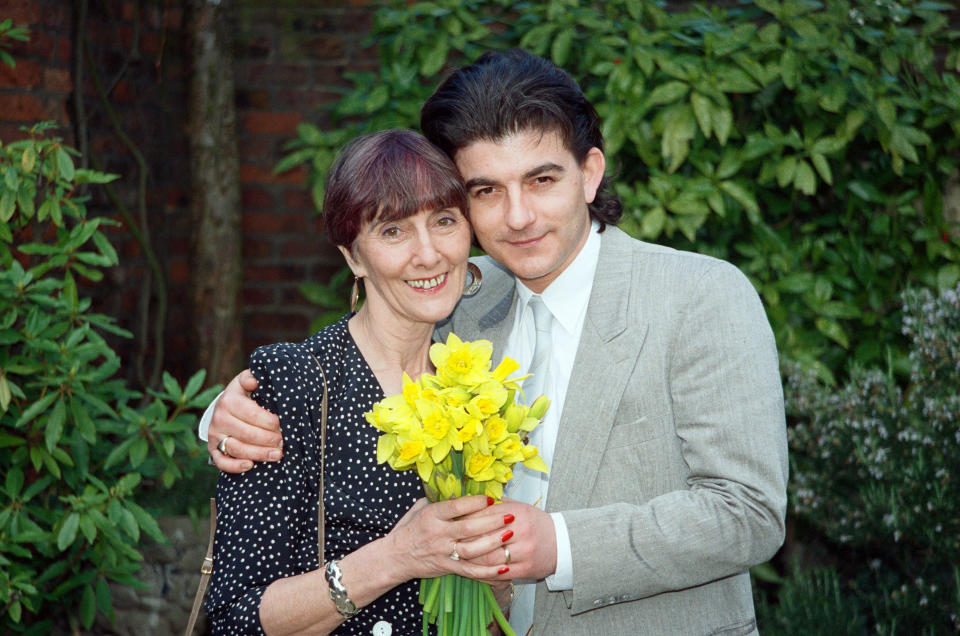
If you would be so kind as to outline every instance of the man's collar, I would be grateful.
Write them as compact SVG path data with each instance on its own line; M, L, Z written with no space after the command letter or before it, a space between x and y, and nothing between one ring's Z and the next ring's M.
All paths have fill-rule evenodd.
M598 231L600 226L596 221L592 221L586 241L575 258L556 279L551 282L541 295L546 305L555 319L559 321L566 331L572 333L576 328L577 320L588 303L600 254L601 236ZM527 303L534 293L517 278L516 285L518 296L517 311L522 313Z

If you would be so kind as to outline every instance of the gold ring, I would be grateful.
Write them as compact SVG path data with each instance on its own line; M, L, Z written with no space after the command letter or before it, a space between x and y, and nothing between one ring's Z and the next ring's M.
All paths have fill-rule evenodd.
M454 542L452 551L449 556L452 560L457 561L459 561L461 557L460 556L456 548L456 542Z
M504 551L505 555L505 565L510 563L511 561L511 555L510 551L508 547L504 545L502 547Z
M227 434L221 439L217 446L217 450L228 457L233 457L227 452L225 444L228 438L231 436Z

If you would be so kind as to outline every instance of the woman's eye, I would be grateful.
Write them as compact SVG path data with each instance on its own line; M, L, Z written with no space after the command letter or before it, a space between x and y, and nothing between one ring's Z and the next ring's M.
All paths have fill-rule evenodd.
M400 235L400 229L394 226L390 226L382 229L381 235L387 238L395 238Z

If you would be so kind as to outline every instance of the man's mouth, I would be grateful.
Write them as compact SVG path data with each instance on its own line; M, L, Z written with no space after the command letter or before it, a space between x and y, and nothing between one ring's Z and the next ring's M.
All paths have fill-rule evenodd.
M408 285L415 288L427 290L432 289L441 285L446 281L447 274L445 273L432 278L426 279L409 280L405 281Z
M518 238L513 238L506 240L510 245L517 248L523 248L535 245L546 235L544 234L534 236Z

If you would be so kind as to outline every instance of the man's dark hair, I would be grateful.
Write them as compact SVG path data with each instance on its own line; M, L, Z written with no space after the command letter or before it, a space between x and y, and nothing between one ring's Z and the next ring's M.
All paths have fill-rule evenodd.
M547 60L520 49L514 49L504 52L486 52L474 63L458 69L441 84L421 108L421 129L427 138L453 158L457 151L477 141L500 141L512 134L525 131L555 132L559 134L565 146L581 165L592 147L604 150L599 116L574 79L566 72ZM608 180L605 176L589 209L591 218L599 222L601 232L607 223L616 225L622 213L622 205L615 195L608 191Z

